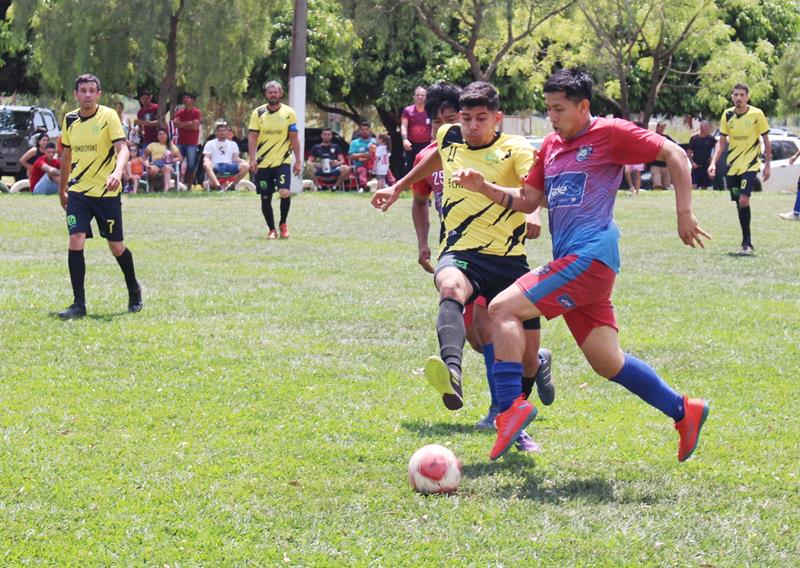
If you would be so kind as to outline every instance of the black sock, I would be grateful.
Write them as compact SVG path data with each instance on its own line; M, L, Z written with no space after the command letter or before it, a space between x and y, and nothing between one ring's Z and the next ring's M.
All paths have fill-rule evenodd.
M74 299L74 303L85 308L85 291L84 287L85 273L85 259L83 250L68 250L68 264Z
M522 391L525 395L525 399L529 400L532 392L535 381L535 377L528 377L522 376Z
M439 313L436 324L441 356L446 365L457 372L461 377L461 365L465 335L465 328L463 318L463 304L454 299L446 298L440 301Z
M262 212L269 229L274 231L275 225L274 216L271 203L272 194L267 195L261 195Z
M280 224L284 224L286 223L290 207L291 197L285 198L280 198Z
M750 229L751 215L751 210L749 206L745 207L738 207L738 214L743 236L742 245L745 246L752 246Z
M127 247L124 252L119 256L115 257L124 275L127 288L131 294L139 290L139 286L135 276L134 264L132 254Z

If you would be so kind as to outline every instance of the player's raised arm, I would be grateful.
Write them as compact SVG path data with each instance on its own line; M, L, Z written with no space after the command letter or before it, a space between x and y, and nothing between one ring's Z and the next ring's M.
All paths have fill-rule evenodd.
M697 220L692 212L691 203L691 177L685 152L676 144L666 139L656 159L666 162L669 173L675 188L676 206L678 222L678 232L681 239L685 244L694 248L698 246L705 248L702 238L711 239L711 235L700 227Z
M509 209L526 213L531 213L541 206L543 194L541 190L526 184L519 188L502 187L486 181L481 173L471 168L467 168L454 172L452 180L470 191L481 193L494 202Z
M374 208L386 211L398 198L400 193L412 185L438 170L442 170L442 164L440 156L438 152L431 152L408 172L409 173L399 180L392 186L376 191L371 200L371 203Z

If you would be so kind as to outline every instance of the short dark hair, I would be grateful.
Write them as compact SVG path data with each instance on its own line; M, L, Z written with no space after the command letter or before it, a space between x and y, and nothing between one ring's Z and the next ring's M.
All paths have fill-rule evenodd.
M332 132L332 129L328 127L323 127L321 130L321 132L325 132L328 131Z
M162 131L166 133L169 137L169 132L167 128L163 126L159 126L157 129L157 133L158 133Z
M56 148L56 144L53 142L48 142L45 147L47 149L53 148L54 149Z
M557 71L551 75L545 83L543 90L544 93L549 93L564 92L566 98L575 102L579 102L585 99L591 102L592 98L592 93L593 81L589 74L580 69L574 68L565 68Z
M459 103L461 108L471 108L484 106L491 111L497 111L500 107L500 101L498 92L490 83L482 81L475 81L464 88L459 98Z
M150 90L146 88L141 88L138 92L137 98L140 98L145 95L152 96L152 94Z
M365 126L369 127L371 126L369 121L367 120L362 120L359 122L359 126Z
M738 83L733 87L732 91L739 90L743 90L749 95L749 86L743 83Z
M75 80L75 91L77 92L81 84L95 82L98 91L101 90L101 85L99 79L95 76L91 74L80 74Z
M460 110L460 106L459 99L462 93L461 89L456 85L444 81L440 81L435 83L427 88L427 96L425 104L425 112L430 119L434 119L443 109L449 108L457 112Z

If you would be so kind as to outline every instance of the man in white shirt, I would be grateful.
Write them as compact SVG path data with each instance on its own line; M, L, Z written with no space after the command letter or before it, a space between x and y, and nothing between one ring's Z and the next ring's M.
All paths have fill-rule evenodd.
M215 130L216 138L208 141L203 148L204 168L210 189L225 191L230 186L234 186L247 175L249 168L248 164L239 157L239 147L235 142L227 138L229 127L228 123L218 123ZM228 182L223 189L218 178L229 179L235 176L234 180Z

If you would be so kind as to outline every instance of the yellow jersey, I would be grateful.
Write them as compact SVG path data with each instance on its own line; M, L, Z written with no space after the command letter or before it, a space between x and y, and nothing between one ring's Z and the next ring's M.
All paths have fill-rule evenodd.
M256 149L256 160L259 168L269 168L291 163L292 150L289 140L289 132L297 132L297 118L295 112L291 107L281 104L277 110L273 111L269 110L268 105L264 104L252 112L248 127L249 131L258 133Z
M728 109L723 113L720 123L720 133L728 137L728 148L727 163L729 167L727 175L738 175L751 171L759 172L761 164L761 150L760 139L762 135L769 132L769 125L762 111L750 105L744 114L737 114L734 107Z
M438 151L442 160L444 178L442 200L442 210L445 232L439 255L455 251L474 251L484 254L500 256L525 255L524 244L526 229L525 215L497 204L482 194L468 190L453 181L453 173L460 169L471 168L482 173L486 181L505 187L521 187L521 178L527 174L533 164L534 153L532 148L523 137L499 133L490 144L477 148L469 147L462 138L460 125L443 125L437 133Z
M116 168L115 142L126 139L119 116L113 109L98 104L96 112L91 116L83 118L77 109L66 114L63 120L61 138L63 146L71 149L71 171L68 183L69 191L79 192L91 197L114 197L120 193L123 184L119 184L115 190L106 190L105 185L108 177Z

